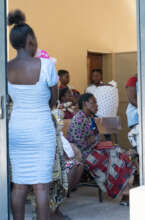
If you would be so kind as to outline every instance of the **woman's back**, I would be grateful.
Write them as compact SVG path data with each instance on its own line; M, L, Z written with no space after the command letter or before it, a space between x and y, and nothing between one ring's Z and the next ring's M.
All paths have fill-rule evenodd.
M13 26L10 31L10 42L12 46L16 51L17 55L15 59L9 62L8 67L8 91L13 103L13 109L9 124L9 153L12 170L12 180L13 184L12 195L12 199L13 219L24 219L24 205L27 192L27 185L32 184L37 203L37 208L38 218L49 219L48 198L48 192L49 184L52 180L52 174L54 163L56 143L56 135L49 108L49 101L51 95L51 104L54 104L56 100L56 94L58 78L54 65L50 60L42 59L41 60L34 58L37 50L37 39L33 30L32 27L27 24L25 16L20 10L10 11L8 18L8 24Z
M8 78L9 82L14 83L12 84L17 84L24 85L22 84L29 85L34 84L39 80L41 65L41 60L37 58L33 58L29 56L26 57L24 54L24 57L20 58L16 58L12 60L8 63Z
M13 113L16 112L20 112L24 113L26 111L30 113L33 112L48 111L49 107L48 103L50 99L50 87L54 86L57 82L57 76L55 71L55 67L53 65L50 60L42 59L40 60L41 62L35 62L35 58L34 61L30 62L30 65L28 61L24 62L15 62L12 66L12 64L9 65L9 69L10 69L8 78L9 78L8 88L9 94L10 95L13 102ZM27 62L30 66L32 64L32 67L27 67ZM22 67L22 72L20 72L20 64ZM33 67L33 66L36 63L36 67ZM32 70L35 72L28 72ZM15 77L18 76L17 78Z
M31 84L24 84L24 81L18 77L19 80L17 81L19 84L15 84L10 82L8 84L8 91L11 98L13 102L13 108L9 124L9 140L10 158L13 163L12 169L14 170L13 175L14 181L20 184L34 184L39 182L43 183L51 181L52 170L55 152L55 129L53 124L49 107L49 102L51 95L50 88L57 84L58 79L55 68L53 64L50 60L45 59L41 59L41 69L35 84L33 84L28 75L27 83L31 82ZM29 170L29 175L27 172L28 167L33 168ZM26 71L27 68L24 68L23 72ZM46 168L41 171L42 167ZM39 160L43 157L43 161ZM15 73L9 73L14 75ZM13 67L13 72L15 69ZM22 177L21 172L23 175Z

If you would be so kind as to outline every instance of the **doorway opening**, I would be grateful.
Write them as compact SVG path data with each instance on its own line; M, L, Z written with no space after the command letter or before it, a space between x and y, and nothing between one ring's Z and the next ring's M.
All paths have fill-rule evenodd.
M90 75L93 69L101 69L102 73L103 80L104 82L108 82L112 80L114 78L113 73L114 75L113 66L114 66L113 62L113 58L114 54L110 52L107 53L95 52L88 51L87 54L87 83L90 84Z
M103 73L103 55L102 53L88 52L87 55L87 72L88 84L90 84L90 75L93 69L101 69Z
M93 52L89 51L88 54L87 59L87 71L88 69L87 79L89 84L90 77L90 73L94 68L98 68L102 70L103 74L103 79L105 82L109 82L113 79L117 81L119 86L120 98L120 100L122 107L119 109L120 113L125 112L126 106L126 96L125 96L122 88L124 88L124 83L128 77L129 76L125 73L128 73L132 75L134 74L134 69L132 72L133 65L131 66L124 62L130 62L130 59L124 59L124 54L122 53L110 53L112 52L107 53ZM6 188L7 182L8 184L7 177L7 172L6 165L7 161L6 148L6 144L3 142L6 142L6 132L4 133L3 125L4 126L6 126L6 114L5 112L4 119L0 120L0 126L2 129L0 142L2 147L1 148L1 158L4 160L1 160L1 176L0 180L1 186L0 186L2 197L0 204L0 210L2 210L1 215L1 220L5 220L10 218L6 216L8 212L7 211L8 207L5 194L6 196L8 193ZM79 55L78 51L83 51L79 48L77 48L77 50L72 50L75 48L69 48L68 38L70 40L72 36L69 38L68 33L66 36L64 35L61 40L61 36L59 36L60 42L64 41L63 48L59 48L55 43L55 47L53 45L53 49L57 48L57 56L59 57L61 65L64 63L63 59L61 59L61 55L59 53L65 54L65 51L67 55L64 55L64 60L68 62L67 66L73 70L72 66L73 66L72 62L76 67L76 63L80 64L77 66L78 70L80 65L80 70L81 70L82 67L82 71L78 72L83 76L86 66L85 59L86 59L84 55L84 63L81 67L80 62L78 62L77 55L80 56ZM140 109L141 120L140 133L141 133L140 142L143 146L144 149L145 141L143 138L144 130L145 129L144 118L145 111L143 111L143 109L145 105L143 96L144 92L144 78L145 72L144 67L141 61L142 60L144 59L143 44L144 40L140 37L143 26L142 22L141 21L138 25L142 25L141 26L138 32L139 32L139 44L140 42L139 49L140 49L139 54L139 61L140 65L139 67L140 71L139 72L140 78L139 83L141 88L139 89ZM5 92L5 90L4 86L3 89L2 86L8 81L4 80L6 74L6 70L3 68L1 76L2 78L0 87L2 88L0 91ZM70 56L73 61L69 62L67 51L71 51L72 54L74 52L77 62L74 62L73 57L74 56ZM99 18L95 19L88 19L86 15L86 11L84 11L84 14L87 19L87 21L90 20L92 24L87 27L93 26L93 20L101 22L99 21ZM0 62L4 65L5 65L4 61L4 59L5 61L3 53L0 58ZM145 165L143 161L144 150L142 150L142 162L144 167L142 169L142 176L144 172L143 172ZM127 131L125 134L122 134L122 138L120 138L121 141L125 141ZM68 25L68 23L67 22L63 22L59 19L61 23L65 24L72 29L73 25ZM3 38L1 38L2 44L1 42L1 46L3 46L3 51L5 50L4 46L5 47ZM61 12L61 16L55 16L57 18L62 18L63 16L62 17L63 12L59 9L58 13ZM70 10L66 10L67 5L65 2L65 7L61 7L65 9L65 15L67 11L70 13ZM90 36L94 36L94 34L89 33L90 32L86 30L83 34L88 32ZM29 11L30 5L27 5L28 14L32 15ZM93 37L90 37L90 41L93 46ZM85 36L81 37L81 36L76 39L86 39ZM33 23L33 20L31 16L30 16L29 20ZM98 41L99 38L97 38L97 43L99 42L99 47L102 43ZM8 99L7 98L5 93L4 94L4 100ZM76 45L76 42L74 42L69 45ZM141 4L141 0L139 0L137 5ZM142 7L141 13L143 13L144 8ZM81 20L82 18L83 13L78 13L81 15ZM104 48L106 45L110 48L108 44L104 44ZM43 42L41 45L48 45ZM64 49L65 45L67 42L66 47L66 51ZM1 9L4 13L3 5ZM140 14L139 12L138 16L141 20ZM126 57L131 55L130 54L126 54ZM15 6L15 3L12 3L13 7ZM21 8L24 8L24 5L22 4ZM86 48L82 50L86 50L87 46L87 45L83 44L86 46ZM80 10L82 11L84 7L83 6ZM7 104L5 100L4 106ZM120 144L123 145L122 142L119 141ZM81 45L82 47L82 44L81 43L76 46ZM56 51L51 50L54 52L52 53L56 53ZM77 206L75 207L75 213L76 211ZM5 2L6 1L2 0L1 2ZM46 37L47 41L46 42L48 41L47 35ZM1 16L3 16L3 13L1 13ZM51 13L49 13L49 16L51 16ZM54 18L54 12L52 15ZM51 21L51 18L47 20ZM71 22L74 19L70 19ZM68 28L64 28L65 31ZM105 35L102 32L101 35ZM97 37L94 37L95 41ZM89 38L87 38L87 39L89 43ZM83 203L84 199L83 197L82 201ZM83 27L82 23L80 26ZM51 36L49 31L48 34ZM46 5L44 7L47 9ZM91 13L89 15L93 14L95 13ZM114 16L113 12L111 14ZM50 27L54 25L49 25ZM105 28L105 33L106 31L106 26ZM54 33L54 28L53 30L53 35ZM89 10L89 7L86 9ZM111 27L112 27L112 23L111 22ZM73 26L76 28L76 25ZM140 8L137 10L140 12L139 10ZM62 34L63 30L61 30ZM120 39L122 39L120 35ZM6 111L6 107L5 107L5 111ZM53 11L52 9L50 12ZM56 30L58 31L57 27ZM2 33L4 33L3 30ZM42 36L44 36L43 33ZM57 34L54 35L57 36ZM61 43L58 44L61 45ZM124 128L123 131L125 131ZM120 29L122 32L121 28ZM94 202L95 204L95 199ZM68 209L69 211L69 206Z

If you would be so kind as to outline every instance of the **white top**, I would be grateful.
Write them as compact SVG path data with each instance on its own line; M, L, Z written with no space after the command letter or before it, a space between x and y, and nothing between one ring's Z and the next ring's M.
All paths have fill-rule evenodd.
M118 109L119 99L118 95L118 91L117 87L113 86L100 86L90 85L86 90L87 93L89 93L93 94L96 99L98 105L98 109L97 116L102 117L115 117L117 115Z

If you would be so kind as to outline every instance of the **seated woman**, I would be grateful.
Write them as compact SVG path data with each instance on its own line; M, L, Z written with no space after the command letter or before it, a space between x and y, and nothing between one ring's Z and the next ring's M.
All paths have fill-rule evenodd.
M69 143L69 141L65 138L62 130L64 125L63 121L64 115L61 109L56 109L52 111L52 115L54 116L56 121L57 134L57 139L61 141L64 153L65 165L66 170L67 172L69 188L69 192L74 188L79 181L83 171L82 156L81 152L80 151L75 145L76 144Z
M131 162L127 153L123 153L123 150L116 146L111 148L100 150L98 149L99 135L97 130L90 129L91 119L92 115L94 115L97 111L97 106L96 101L93 95L89 93L87 93L80 96L79 103L79 107L80 111L74 116L72 120L67 134L67 138L69 142L73 143L81 150L83 157L85 167L90 173L95 180L99 187L111 197L116 198L123 191L124 197L128 196L128 189L130 181L135 170Z
M75 114L78 110L78 107L75 101L71 91L67 86L66 88L60 89L59 90L59 98L60 104L58 108L62 110L64 113L64 119L72 119Z
M118 109L118 91L116 82L113 81L108 83L104 83L102 79L103 74L101 69L93 69L90 75L90 85L87 87L86 92L89 93L93 94L96 99L98 106L97 116L100 117L114 117L117 115ZM106 141L107 140L111 140L111 136L109 134L105 134Z
M70 82L70 73L66 70L59 70L58 72L60 84L59 87L61 89L65 88L69 88L71 91L73 96L76 97L77 95L77 98L80 94L79 91L78 91L70 86L69 84Z

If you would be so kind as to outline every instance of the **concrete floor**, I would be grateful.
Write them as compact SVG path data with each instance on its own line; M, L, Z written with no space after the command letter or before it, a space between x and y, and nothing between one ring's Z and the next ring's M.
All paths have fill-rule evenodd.
M72 194L70 199L66 200L64 205L62 209L63 212L69 216L73 220L129 220L129 209L128 207L120 206L119 203L119 198L118 200L114 200L107 198L104 194L103 199L104 199L103 203L99 203L98 198L97 190L94 188L81 188L76 192Z
M62 208L61 208L64 214L69 216L72 220L129 220L129 209L128 207L124 207L119 205L119 200L112 200L108 198L104 195L103 197L105 202L101 203L100 204L98 200L97 189L93 188L82 188L80 189L74 193L72 193L70 198L66 200ZM26 211L26 220L32 220L31 215L31 206L27 204Z

